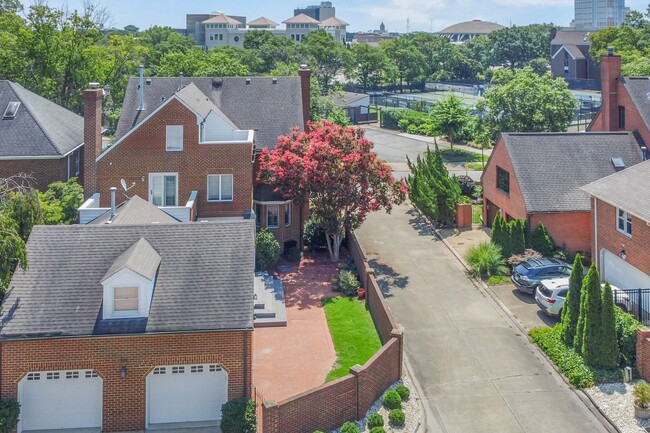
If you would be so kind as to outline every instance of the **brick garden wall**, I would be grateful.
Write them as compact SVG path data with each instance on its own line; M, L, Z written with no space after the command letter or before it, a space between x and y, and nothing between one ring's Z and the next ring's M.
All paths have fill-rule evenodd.
M641 329L637 331L636 358L637 367L639 374L639 376L647 381L650 381L650 329Z
M220 364L228 373L228 398L232 399L250 395L251 384L252 346L251 331L241 332L214 332L118 337L66 338L19 341L4 341L0 346L2 379L0 390L0 398L16 398L18 383L28 372L87 369L95 370L103 380L103 422L102 431L109 432L144 430L146 417L146 378L155 366L187 364ZM121 366L127 366L126 378L121 377Z
M317 430L327 431L340 427L344 422L363 418L370 407L383 393L387 387L402 377L403 345L403 335L388 308L375 278L374 272L366 260L355 236L352 232L348 237L348 247L358 269L361 283L366 290L366 302L384 345L375 355L362 366L353 366L346 376L293 397L277 403L272 401L258 402L258 432L263 433L311 433Z

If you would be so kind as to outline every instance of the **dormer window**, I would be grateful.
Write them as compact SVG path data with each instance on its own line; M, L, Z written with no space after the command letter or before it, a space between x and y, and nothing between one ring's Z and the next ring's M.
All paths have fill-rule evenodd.
M104 288L103 299L103 319L147 318L151 304L157 272L162 258L156 251L144 238L141 238L117 257L101 282Z

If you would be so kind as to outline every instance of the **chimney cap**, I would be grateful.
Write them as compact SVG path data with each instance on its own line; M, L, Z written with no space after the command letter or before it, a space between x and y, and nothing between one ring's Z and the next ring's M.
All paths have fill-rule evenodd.
M308 69L308 65L306 64L300 64L300 69Z
M100 85L100 83L98 82L90 82L89 84L89 88L92 89L98 89Z
M614 47L611 47L611 46L607 48L607 55L609 56L613 56L614 54Z

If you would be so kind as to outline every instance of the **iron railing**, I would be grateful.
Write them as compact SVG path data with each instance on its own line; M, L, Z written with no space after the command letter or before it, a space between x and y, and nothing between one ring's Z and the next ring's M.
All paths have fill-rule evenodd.
M636 289L618 289L614 291L614 302L625 311L631 314L644 325L650 325L650 288L638 288Z

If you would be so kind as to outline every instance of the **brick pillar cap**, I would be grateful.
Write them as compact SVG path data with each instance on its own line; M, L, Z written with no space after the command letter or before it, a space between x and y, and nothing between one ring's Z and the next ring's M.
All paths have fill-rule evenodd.
M266 408L271 408L276 407L278 406L275 400L264 400L263 402L263 406Z
M396 329L391 330L391 337L395 337L400 338L403 336L403 330L395 328Z
M357 375L359 375L364 369L365 368L358 364L356 364L350 368L350 373L356 376Z

